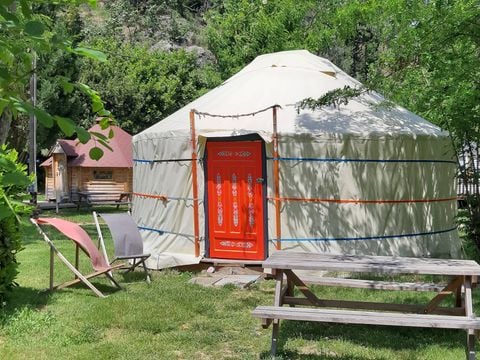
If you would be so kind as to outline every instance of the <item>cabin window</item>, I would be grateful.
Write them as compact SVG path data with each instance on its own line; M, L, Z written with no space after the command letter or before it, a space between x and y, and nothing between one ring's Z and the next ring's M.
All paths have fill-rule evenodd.
M113 171L98 170L94 170L93 173L95 181L96 180L112 180Z

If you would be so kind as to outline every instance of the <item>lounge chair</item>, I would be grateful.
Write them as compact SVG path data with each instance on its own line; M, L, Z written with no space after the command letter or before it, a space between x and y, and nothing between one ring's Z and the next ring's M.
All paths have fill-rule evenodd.
M88 280L94 277L104 275L117 287L121 290L120 286L112 276L112 270L121 267L109 265L106 259L98 250L85 230L75 223L61 219L55 218L39 218L31 220L50 247L50 290L59 289L64 288L82 282L86 285L98 296L103 298L107 297ZM40 226L46 224L50 225L54 227L64 235L73 241L76 246L75 265L72 265L66 258L57 248ZM56 254L60 259L75 275L75 279L58 285L54 286L54 254ZM84 275L79 270L79 249L82 249L86 255L90 258L94 272Z
M125 262L123 268L128 270L125 272L133 271L137 266L142 265L146 278L147 283L151 283L151 278L146 266L145 262L151 255L143 253L143 241L136 225L129 213L101 214L93 212L94 219L98 233L100 246L105 257L109 261L105 246L104 238L97 217L101 217L107 225L111 233L114 245L114 257L110 263L111 264L119 260L131 260L130 264Z

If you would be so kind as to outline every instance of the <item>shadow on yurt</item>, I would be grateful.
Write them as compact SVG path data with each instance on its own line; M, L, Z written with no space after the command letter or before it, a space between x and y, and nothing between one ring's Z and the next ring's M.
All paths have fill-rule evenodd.
M460 243L455 225L456 203L455 183L456 163L447 133L413 113L385 101L383 97L372 91L364 92L339 106L323 106L314 110L298 107L305 98L317 99L337 89L360 88L361 84L327 60L302 50L262 55L222 84L133 138L134 166L133 215L142 233L146 251L152 254L148 267L163 268L197 263L203 259L219 259L252 263L263 260L274 251L300 251L338 254L459 257Z

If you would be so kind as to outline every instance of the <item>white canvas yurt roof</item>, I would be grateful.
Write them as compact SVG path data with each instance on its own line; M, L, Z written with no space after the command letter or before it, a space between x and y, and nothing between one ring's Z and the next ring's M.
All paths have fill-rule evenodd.
M136 136L135 142L145 138L189 129L189 110L195 109L201 112L224 115L234 115L250 113L275 105L280 105L283 109L278 113L279 133L351 134L399 135L399 134L445 136L440 129L427 121L401 107L382 109L383 97L373 92L363 95L336 109L328 107L314 112L306 110L297 111L296 105L305 98L318 98L330 91L348 86L356 88L362 85L326 59L316 56L305 50L294 50L259 56L242 70L222 84ZM240 120L235 117L230 119L206 118L197 123L197 129L207 131L224 130L241 133L247 130L271 132L271 113L263 113Z
M412 256L459 256L459 242L454 221L456 207L454 182L456 167L447 133L431 123L401 107L386 103L382 96L374 92L367 92L336 108L327 106L317 110L298 110L297 105L305 98L318 98L330 91L348 86L356 89L362 85L329 61L303 50L262 55L222 84L134 137L134 189L133 214L142 232L147 250L153 254L149 267L160 268L198 262L206 253L208 238L205 233L205 202L200 209L201 252L199 257L193 256L192 173L189 162L182 161L192 157L189 113L196 109L195 123L198 142L197 152L201 158L208 138L258 134L266 142L267 198L272 199L272 112L269 108L277 104L281 194L284 198L317 199L309 202L284 202L281 212L283 251L297 251ZM273 205L269 200L267 221L269 252L275 251ZM199 179L200 199L204 197L204 168L200 167Z

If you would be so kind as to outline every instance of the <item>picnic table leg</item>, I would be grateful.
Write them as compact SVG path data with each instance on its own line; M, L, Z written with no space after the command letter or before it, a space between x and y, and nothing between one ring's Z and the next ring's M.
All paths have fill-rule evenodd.
M278 269L276 271L276 284L275 291L274 306L278 306L278 307L282 306L283 300L282 302L283 282L283 271ZM275 357L277 347L280 319L273 319L272 334L271 349L271 353L272 357Z
M472 296L471 285L472 281L471 276L465 276L464 281L464 287L465 291L464 295L465 307L465 315L468 317L474 317L473 309ZM467 360L476 360L475 353L475 346L476 338L474 329L467 329L467 333L466 356Z
M462 296L462 286L458 286L455 292L455 306L461 308L459 307L464 307L464 302Z
M151 282L150 274L149 274L145 263L146 259L144 258L142 262L144 272L146 276L146 280L149 285Z
M287 275L287 290L285 294L285 295L290 297L294 297L294 290L295 284L293 280ZM290 307L295 307L295 305L293 304L289 304Z

